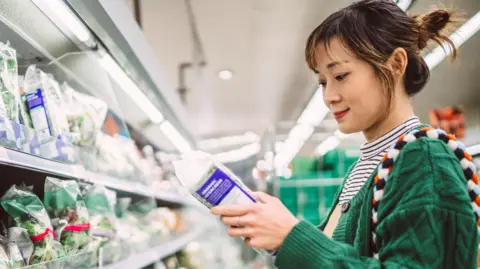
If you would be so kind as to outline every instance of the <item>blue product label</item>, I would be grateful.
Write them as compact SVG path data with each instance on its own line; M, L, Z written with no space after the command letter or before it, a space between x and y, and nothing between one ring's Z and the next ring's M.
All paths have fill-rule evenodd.
M48 120L47 113L45 107L44 99L41 88L33 92L26 95L27 102L31 117L34 128L38 131L42 138L53 135L50 128L50 124Z
M217 168L207 181L195 192L215 207L221 204L247 204L257 201L249 195L246 191L227 175L221 170Z

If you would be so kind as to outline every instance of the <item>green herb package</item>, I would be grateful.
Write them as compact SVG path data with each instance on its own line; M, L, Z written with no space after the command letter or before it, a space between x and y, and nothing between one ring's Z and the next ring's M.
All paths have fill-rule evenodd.
M115 214L116 193L100 185L86 185L83 194L90 218L91 226L91 234L95 239L101 239L102 263L107 264L121 259L121 242L116 239L117 231L117 220Z
M62 84L61 88L66 106L68 107L67 114L70 132L72 133L73 143L86 146L93 146L98 133L100 132L106 117L108 111L108 107L106 103L99 99L76 91L65 82Z
M61 180L47 176L45 183L44 205L50 216L56 230L56 234L64 248L67 255L74 254L86 248L90 241L88 233L90 227L89 216L77 182L73 180Z
M115 196L115 193L106 189L104 186L98 185L88 185L84 187L83 195L86 206L90 217L91 231L91 235L96 236L107 238L114 238L116 234L116 228L115 223L116 221L114 209L114 202L112 202L112 195Z
M65 254L63 247L59 242L55 240L55 234L54 234L50 219L42 203L38 197L29 191L23 190L14 185L3 195L3 196L0 200L1 205L5 211L13 220L16 226L25 229L32 242L34 247L33 252L28 259L28 264L30 265L62 258Z
M131 198L118 198L116 204L115 208L117 219L117 238L122 241L127 242L121 250L125 253L129 253L133 251L140 251L148 249L149 245L145 243L149 241L150 236L147 232L143 230L138 218L131 212L128 211L128 209L131 204Z
M9 119L15 122L19 122L19 104L18 81L18 67L15 49L11 48L9 44L5 44L0 42L0 88L2 100L2 104L0 106L0 110L5 111Z

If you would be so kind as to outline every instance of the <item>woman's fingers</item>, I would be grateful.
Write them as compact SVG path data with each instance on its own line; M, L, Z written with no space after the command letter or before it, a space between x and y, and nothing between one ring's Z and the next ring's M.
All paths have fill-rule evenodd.
M251 227L230 227L228 230L228 235L232 237L243 237L248 238L246 237L251 237L253 232Z
M256 222L256 220L255 216L251 214L246 214L248 215L229 217L231 216L223 216L221 217L221 221L225 224L229 226L243 227L244 226L256 226L255 220Z
M267 203L271 201L274 197L271 196L265 193L261 192L253 192L253 197L258 201L262 203Z
M240 226L240 220L241 220L239 216L233 217L222 216L221 219L221 221L225 224L229 226Z
M253 206L251 205L231 205L227 206L220 206L214 207L211 211L211 213L215 215L228 216L241 216L246 214L252 211Z

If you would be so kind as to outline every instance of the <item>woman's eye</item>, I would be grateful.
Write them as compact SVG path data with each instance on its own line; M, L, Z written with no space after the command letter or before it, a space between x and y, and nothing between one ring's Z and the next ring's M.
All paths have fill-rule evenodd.
M326 87L327 83L326 81L320 81L319 84L319 86L324 87Z
M343 74L342 74L335 76L335 78L337 81L341 81L345 79L347 75L348 77L349 73L345 73Z

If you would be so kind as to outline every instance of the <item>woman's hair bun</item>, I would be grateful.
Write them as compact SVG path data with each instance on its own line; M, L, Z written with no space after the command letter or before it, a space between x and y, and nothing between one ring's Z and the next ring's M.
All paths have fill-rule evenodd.
M429 40L433 40L440 44L446 41L450 44L448 37L443 33L446 28L450 25L454 23L453 16L453 12L449 10L443 9L436 9L426 14L414 16L418 29L419 36L418 39L418 46L420 50L424 49L427 45Z

